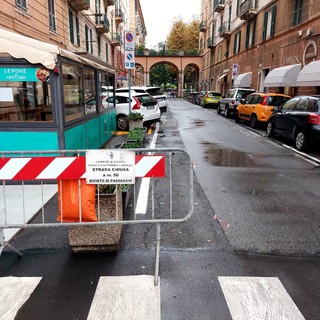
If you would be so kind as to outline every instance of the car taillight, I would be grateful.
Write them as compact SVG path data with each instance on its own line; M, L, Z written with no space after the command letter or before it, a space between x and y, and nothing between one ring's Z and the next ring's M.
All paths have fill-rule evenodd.
M232 105L234 106L236 104L236 100L234 98L231 102Z
M261 104L262 105L267 105L268 97L266 96L265 95Z
M210 96L207 94L206 93L205 98L208 98Z
M133 105L132 110L140 110L141 104L139 100L137 98L133 97L133 99L136 103Z
M319 125L320 123L320 116L318 114L312 113L309 115L308 122L308 123L313 124Z

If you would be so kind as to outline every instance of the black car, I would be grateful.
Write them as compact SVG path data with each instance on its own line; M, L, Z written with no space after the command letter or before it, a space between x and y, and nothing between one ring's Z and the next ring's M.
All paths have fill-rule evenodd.
M295 96L279 107L275 107L272 114L269 119L266 132L267 137L272 137L277 135L294 140L296 149L303 152L310 144L319 143L320 141L320 96Z

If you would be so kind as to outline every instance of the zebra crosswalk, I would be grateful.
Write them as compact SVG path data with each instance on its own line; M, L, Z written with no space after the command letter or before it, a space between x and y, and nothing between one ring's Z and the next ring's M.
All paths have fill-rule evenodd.
M88 320L108 319L113 320L137 319L142 320L161 320L161 310L160 281L158 286L154 286L154 277L149 275L140 275L138 276L106 276L100 277L91 305L87 319ZM229 312L233 320L241 320L239 319L252 320L260 319L269 320L285 320L290 319L301 320L305 319L278 278L276 277L218 277L218 281L220 285L229 309L225 312ZM27 301L42 279L41 277L4 277L0 279L0 320L13 320L21 307Z

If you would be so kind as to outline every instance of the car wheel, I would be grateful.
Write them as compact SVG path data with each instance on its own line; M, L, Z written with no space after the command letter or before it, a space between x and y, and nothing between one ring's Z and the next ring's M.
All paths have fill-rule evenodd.
M258 123L258 122L257 118L255 114L254 113L251 117L250 122L250 127L252 128L256 128Z
M236 111L235 116L235 122L238 123L240 122L239 113L240 112Z
M273 126L271 122L270 121L267 125L266 132L266 136L270 138L274 137Z
M224 113L224 116L228 118L230 115L229 107L226 105Z
M302 151L306 149L307 143L307 139L305 133L302 131L298 131L295 137L295 145L297 150Z
M218 104L217 107L217 114L221 114L220 104Z
M121 115L117 117L117 129L123 131L128 131L129 127L129 122L127 116L123 115Z

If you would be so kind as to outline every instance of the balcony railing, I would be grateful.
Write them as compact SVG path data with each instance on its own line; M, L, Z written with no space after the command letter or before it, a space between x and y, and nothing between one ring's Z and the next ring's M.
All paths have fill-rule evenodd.
M240 19L243 20L249 20L256 16L258 11L258 1L256 0L245 0L240 6L239 13Z
M214 48L216 45L216 37L214 36L210 37L207 39L207 48Z
M111 42L112 46L117 47L115 46L120 46L121 44L121 38L119 34L117 33L113 33L112 35Z
M90 0L68 0L70 5L77 11L88 10L90 7Z
M213 8L214 12L222 12L220 11L224 10L225 6L225 0L214 0L214 3Z
M106 15L105 14L101 14L103 15L97 17L96 24L96 28L99 33L105 33L109 32L109 29L110 25L109 20L108 20Z
M115 20L118 24L119 23L123 22L123 14L121 9L119 8L118 7L115 11Z
M219 36L222 38L226 38L230 36L231 34L231 22L229 21L225 21L220 27L218 31L219 32Z
M200 27L199 25L200 32L203 32L207 30L207 25L206 21L203 21L200 23Z

